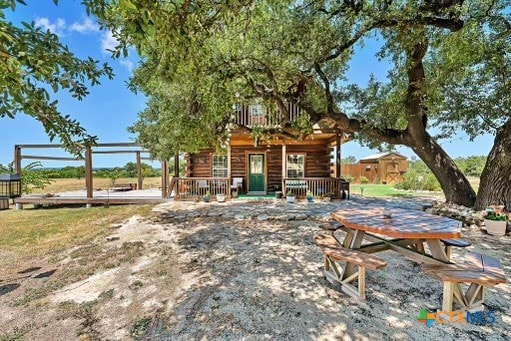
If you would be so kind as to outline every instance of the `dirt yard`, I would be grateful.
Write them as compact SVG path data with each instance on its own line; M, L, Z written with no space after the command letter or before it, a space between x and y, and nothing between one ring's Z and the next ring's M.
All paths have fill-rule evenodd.
M421 308L432 309L441 308L442 284L424 274L419 266L390 251L378 254L389 262L385 270L369 271L367 275L367 302L358 303L327 282L322 275L322 257L313 240L314 235L321 232L319 226L329 215L321 213L341 207L343 203L330 203L326 206L310 208L298 206L286 215L285 204L278 205L258 203L236 209L216 204L169 204L158 205L149 218L132 217L125 225L112 225L110 236L71 249L50 258L34 259L17 268L0 269L0 340L24 339L28 340L171 339L308 339L375 340L380 339L511 340L511 284L490 288L487 303L496 316L495 324L484 326L462 324L425 326L416 321ZM507 275L511 274L511 262L509 255L511 237L494 237L478 231L464 231L464 238L473 242L471 249L497 257L504 264ZM454 260L466 251L454 250Z

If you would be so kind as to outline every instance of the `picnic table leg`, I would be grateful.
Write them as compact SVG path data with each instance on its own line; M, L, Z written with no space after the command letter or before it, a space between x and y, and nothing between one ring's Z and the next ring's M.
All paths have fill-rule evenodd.
M353 239L352 237L349 241L349 245L343 245L351 249L355 249L359 248L363 240L366 231L358 230L354 233ZM347 262L346 263L343 268L342 277L341 279L345 279L353 274L355 265L351 263ZM344 244L348 244L345 238Z
M428 239L426 242L431 252L432 256L436 259L446 262L449 262L449 259L442 244L440 240L436 239Z

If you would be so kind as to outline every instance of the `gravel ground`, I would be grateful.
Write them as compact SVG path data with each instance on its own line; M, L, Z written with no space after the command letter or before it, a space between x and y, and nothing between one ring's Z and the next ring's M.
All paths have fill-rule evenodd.
M367 272L367 300L361 303L347 296L325 280L322 274L322 257L312 238L321 231L319 225L329 218L330 212L348 205L381 205L420 209L423 199L379 201L360 197L355 201L291 205L278 202L254 202L221 204L185 203L170 203L157 206L153 216L146 220L135 217L120 228L113 228L109 241L103 240L68 251L56 259L40 260L27 264L25 268L41 268L22 275L18 273L2 274L0 285L0 340L18 337L29 340L85 339L325 339L360 340L391 339L474 339L511 340L511 285L505 284L489 289L487 304L496 316L495 324L484 326L464 324L435 324L429 328L416 321L421 308L434 309L441 307L442 283L424 275L419 265L391 251L377 254L388 262L387 269ZM503 262L507 274L511 274L511 262L508 256L511 238L489 236L480 231L463 231L464 237L474 243L470 249L497 257ZM459 260L467 250L454 250L452 258ZM56 271L43 279L36 276L50 270Z

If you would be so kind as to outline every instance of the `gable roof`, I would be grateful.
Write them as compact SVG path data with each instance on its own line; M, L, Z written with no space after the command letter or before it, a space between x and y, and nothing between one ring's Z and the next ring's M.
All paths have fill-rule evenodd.
M398 156L397 157L406 159L406 157L396 152L382 152L384 153L380 153L367 156L360 159L360 161L377 160L392 155Z

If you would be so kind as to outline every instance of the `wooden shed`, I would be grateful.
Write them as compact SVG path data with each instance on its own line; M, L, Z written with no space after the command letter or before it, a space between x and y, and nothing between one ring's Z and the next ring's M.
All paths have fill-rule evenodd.
M360 159L359 162L362 174L368 178L370 182L374 183L389 184L398 183L403 181L403 174L408 170L408 161L406 157L396 152L386 152L377 154L370 155Z

